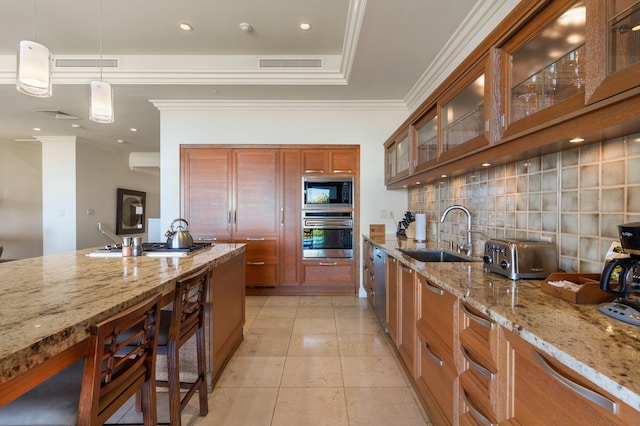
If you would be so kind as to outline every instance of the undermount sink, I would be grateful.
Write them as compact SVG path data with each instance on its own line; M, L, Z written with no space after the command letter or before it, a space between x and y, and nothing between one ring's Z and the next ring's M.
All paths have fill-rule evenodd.
M477 262L481 260L468 256L439 249L398 249L404 254L420 262Z

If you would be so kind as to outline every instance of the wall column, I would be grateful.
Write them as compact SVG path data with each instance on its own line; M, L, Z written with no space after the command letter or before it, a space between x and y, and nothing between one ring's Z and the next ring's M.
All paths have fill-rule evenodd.
M42 209L43 231L43 255L47 255L76 250L76 136L46 136L37 138L42 144Z

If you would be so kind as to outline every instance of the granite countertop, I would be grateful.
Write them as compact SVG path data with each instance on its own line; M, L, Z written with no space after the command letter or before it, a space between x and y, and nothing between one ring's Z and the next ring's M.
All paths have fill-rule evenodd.
M389 254L480 311L502 326L518 335L542 351L550 355L640 412L640 328L606 316L598 311L598 305L579 305L568 302L543 292L540 288L541 280L511 280L497 274L483 272L483 262L454 262L432 263L419 262L403 254L397 248L412 248L416 245L413 240L387 235L384 242L364 235L366 239L385 250ZM435 244L427 243L427 247L434 248Z
M173 289L177 279L201 267L214 267L246 251L243 244L217 244L210 248L204 249L184 257L88 257L96 248L60 254L20 260L0 264L0 384L72 346L88 337L88 327L133 304L155 293L169 294Z

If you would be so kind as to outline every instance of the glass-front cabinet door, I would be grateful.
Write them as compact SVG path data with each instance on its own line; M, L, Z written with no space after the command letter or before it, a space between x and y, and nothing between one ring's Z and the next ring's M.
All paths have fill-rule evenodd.
M385 179L387 183L393 182L409 175L410 158L409 156L410 152L409 145L410 144L408 131L405 131L396 138L385 145L386 155L385 159L386 165L386 174Z
M509 84L508 112L509 124L516 122L560 103L579 94L584 93L586 60L585 37L586 8L584 0L579 0L549 23L540 31L521 45L510 52L508 60L509 75L507 80Z
M414 172L422 171L427 168L430 164L434 164L437 159L438 153L438 118L435 108L419 119L413 127L415 143L414 160Z
M439 161L445 161L464 153L479 148L488 144L488 124L486 120L486 104L484 64L477 66L467 75L458 82L440 102L439 118L441 129L440 152Z
M608 64L607 75L610 75L640 62L640 1L634 0L609 0L607 10L608 40Z

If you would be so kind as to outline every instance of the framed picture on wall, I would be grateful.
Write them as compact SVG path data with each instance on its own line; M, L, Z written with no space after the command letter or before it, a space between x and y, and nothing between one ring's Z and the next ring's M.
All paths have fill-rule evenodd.
M133 190L118 188L117 193L116 231L116 235L127 234L140 234L145 232L146 194L147 193Z

